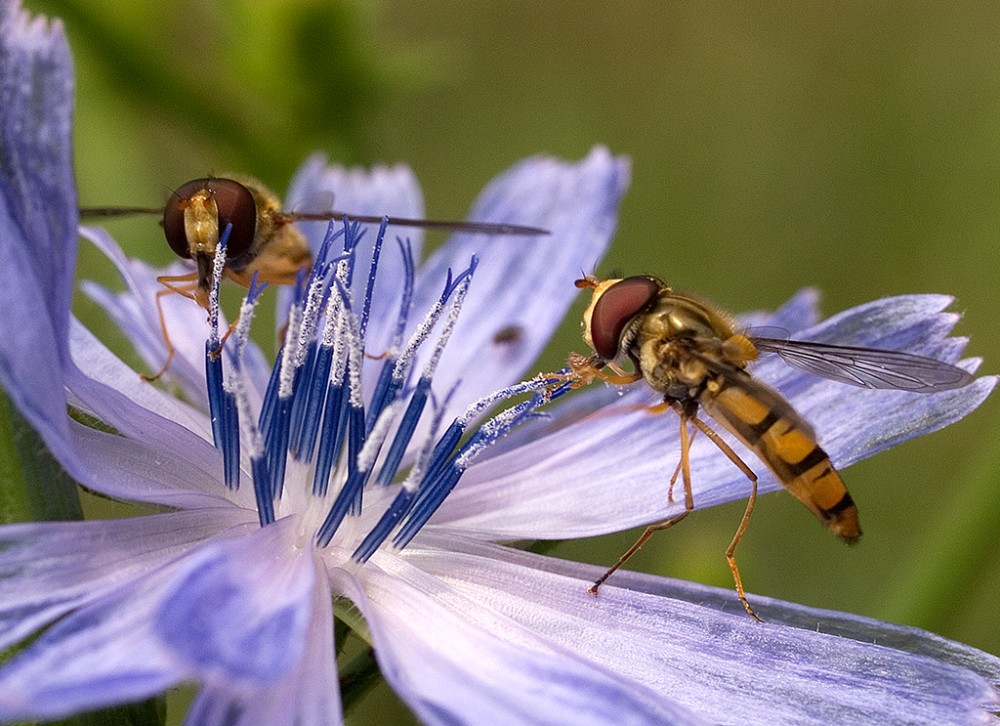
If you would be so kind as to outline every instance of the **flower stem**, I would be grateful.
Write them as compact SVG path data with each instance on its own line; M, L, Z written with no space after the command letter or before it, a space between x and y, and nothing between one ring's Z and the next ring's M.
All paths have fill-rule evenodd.
M937 632L951 630L967 600L966 595L975 590L994 558L989 554L997 548L997 514L1000 510L1000 448L986 447L954 480L962 483L948 503L945 514L936 520L937 524L909 559L911 565L889 590L876 617L914 625ZM995 425L985 427L995 431Z

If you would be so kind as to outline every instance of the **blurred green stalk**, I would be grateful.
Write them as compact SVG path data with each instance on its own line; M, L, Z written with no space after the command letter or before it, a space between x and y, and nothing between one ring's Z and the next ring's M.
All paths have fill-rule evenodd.
M1000 447L982 448L978 457L969 463L964 473L954 477L953 481L966 483L955 492L943 517L936 518L937 526L925 536L910 558L909 565L888 591L876 617L895 622L908 623L939 633L952 630L960 609L964 609L969 598L993 563L990 554L996 549L998 538L997 513L1000 509ZM986 424L985 428L996 430L996 424Z

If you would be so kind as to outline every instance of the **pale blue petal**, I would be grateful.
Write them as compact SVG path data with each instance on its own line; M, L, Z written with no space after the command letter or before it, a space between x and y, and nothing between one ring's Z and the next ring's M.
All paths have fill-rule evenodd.
M82 459L92 475L91 489L112 498L133 502L142 502L184 510L238 505L255 512L256 508L252 487L243 487L237 491L228 490L223 481L223 462L219 451L210 444L199 440L183 449L175 449L153 440L135 440L89 428L73 422L70 429Z
M336 589L346 594L359 606L370 628L381 671L397 693L425 724L665 724L702 723L672 699L658 696L632 679L627 679L537 633L535 624L521 622L462 593L449 572L443 579L426 574L401 557L378 555L356 574L358 579L336 568L331 574ZM507 584L516 588L517 579Z
M49 553L47 570L19 563L30 571L21 578L42 599L42 577L58 564L56 583L72 582L40 602L49 618L74 607L0 671L0 718L54 717L147 697L185 680L210 682L217 701L224 692L232 704L255 703L260 689L274 689L281 699L313 718L321 712L336 715L328 691L336 698L336 681L322 683L306 678L298 682L304 668L326 663L320 674L326 680L333 674L330 605L316 605L330 596L325 582L317 595L317 565L311 547L297 548L300 522L288 518L261 530L254 521L236 524L223 532L227 510L198 512L86 525L51 525L41 534L90 535L91 545L68 553L69 536L55 537L61 546L35 546ZM15 546L29 540L33 531L11 527ZM331 655L326 659L306 642L314 636ZM125 546L107 536L122 532ZM215 534L212 540L196 546L193 541ZM160 537L147 539L149 532L159 529ZM103 534L106 544L92 541ZM302 693L302 682L313 691Z
M183 562L153 617L153 627L162 642L189 664L194 671L208 677L225 679L236 685L274 684L285 679L294 669L305 651L305 636L310 626L316 573L311 545L301 548L297 543L299 521L291 517L237 539L221 540L202 546Z
M539 636L619 675L623 682L635 682L714 724L897 724L908 723L961 724L990 722L990 713L1000 708L1000 695L993 686L1000 678L1000 659L928 633L752 596L753 602L766 623L756 623L745 614L732 592L648 576L629 575L614 587L605 586L596 599L585 590L603 568L556 560L491 544L430 536L416 540L407 551L407 561L448 582L454 599L464 598L478 606L535 631ZM422 543L446 547L449 551L419 548Z
M7 221L2 237L4 273L10 276L0 288L4 296L5 319L12 311L6 296L19 291L27 277L44 294L38 297L22 296L25 315L11 322L22 325L39 317L38 305L43 307L57 340L65 338L76 253L76 191L72 168L71 126L73 95L72 63L61 25L40 18L30 19L17 2L5 2L0 9L0 178L0 203ZM65 345L59 347L65 364Z
M815 608L753 594L754 605L768 622L855 640L867 644L886 646L914 655L923 656L966 669L994 683L1000 683L1000 658L972 647L914 627L892 624L853 614ZM686 581L629 571L618 573L618 588L683 601L731 612L743 612L733 588L719 588ZM578 563L547 559L540 567L547 571L560 573L586 581L599 572L599 568ZM996 692L985 701L986 706L1000 696Z
M390 216L417 219L424 218L424 205L419 185L412 171L406 166L377 166L371 169L347 168L327 165L322 156L314 156L305 163L292 181L287 201L293 211L326 211L332 209L357 215ZM369 332L370 352L374 355L381 353L380 347L386 346L398 315L404 268L397 237L410 241L415 259L420 259L424 232L419 228L390 226L387 230L379 264L374 296L372 300ZM355 300L359 306L366 288L378 225L364 225L365 235L356 253L353 287ZM299 224L315 255L327 230L326 222L305 222ZM286 289L281 292L277 322L279 329L284 323L291 292ZM342 251L342 238L333 247L334 256Z
M69 443L65 417L65 397L59 382L62 370L69 365L66 343L72 275L75 262L77 216L70 133L73 84L70 55L61 28L39 19L31 20L16 1L0 3L0 219L0 332L0 382L9 397L70 472L76 475L83 473Z
M192 673L177 657L153 638L150 629L152 609L168 570L159 570L109 593L85 609L70 614L47 630L30 648L11 660L0 672L0 720L53 719L120 703L132 702L157 695L173 685L191 679Z
M9 580L23 580L27 594L15 629L22 633L32 603L42 612L29 621L37 627L60 616L45 632L0 669L0 719L54 718L100 707L147 698L196 675L191 663L159 639L153 627L166 593L176 580L178 564L197 541L220 533L230 521L223 512L208 511L105 522L9 526L1 530L12 539L25 575L12 571ZM44 567L32 567L26 560L37 551ZM235 523L235 532L246 534L243 525Z
M157 280L157 276L182 274L190 270L179 262L164 269L156 269L141 261L127 258L117 244L103 229L83 228L81 233L114 264L127 286L126 292L113 293L95 283L83 282L83 291L106 310L144 361L150 374L159 371L167 359L167 350L161 327L156 295L165 289ZM205 379L205 341L209 334L206 312L190 299L174 294L161 297L164 320L176 353L164 378L173 385L179 385L184 399L198 403L203 411L208 408ZM259 406L268 378L270 368L257 345L250 340L244 352L244 368L252 405ZM220 312L219 329L225 331L228 323ZM228 357L223 356L224 366L228 368Z
M187 273L191 270L179 262L163 270L156 270L142 260L128 259L104 229L85 227L80 232L87 239L114 264L126 285L126 292L113 293L89 281L82 284L83 291L103 308L117 325L146 365L148 375L158 372L166 360L168 353L160 325L156 294L165 288L155 281L156 276L163 274L175 275ZM207 395L205 391L205 341L209 333L206 312L191 300L178 295L166 295L161 300L165 320L175 352L166 380L181 386L183 395L207 410Z
M71 328L71 349L81 372L73 374L67 384L72 405L108 424L130 438L153 442L176 451L185 451L212 440L209 420L207 414L195 410L143 380L108 350L74 318Z
M89 604L123 583L142 577L151 570L175 558L177 554L225 529L256 521L256 514L233 508L174 513L108 521L37 523L11 525L0 528L0 577L3 581L5 595L0 601L0 648L5 648L72 611ZM0 671L0 683L6 682L5 671Z
M550 230L551 235L531 237L456 235L421 267L414 310L425 311L440 294L448 267L458 272L466 268L473 253L480 261L455 330L453 343L444 351L434 389L445 393L453 382L461 380L444 420L448 421L470 402L519 380L547 343L579 292L573 284L583 270L592 270L605 252L615 229L619 203L629 183L629 163L625 158L612 156L606 148L598 147L577 164L540 156L522 162L490 183L468 216L473 220L531 225ZM431 350L423 350L420 359L426 359Z
M773 311L753 311L739 315L740 325L751 330L759 326L768 326L772 328L773 337L777 337L777 333L783 332L790 337L794 337L801 331L817 324L821 318L819 310L819 292L813 288L803 288L777 310Z
M306 651L297 670L273 685L255 683L253 688L234 689L231 682L220 679L208 679L199 691L186 716L186 723L202 724L224 723L251 726L264 723L276 726L322 726L340 723L342 719L338 678L334 656L332 603L325 571L321 567L317 574L323 580L313 590L313 614L304 640Z

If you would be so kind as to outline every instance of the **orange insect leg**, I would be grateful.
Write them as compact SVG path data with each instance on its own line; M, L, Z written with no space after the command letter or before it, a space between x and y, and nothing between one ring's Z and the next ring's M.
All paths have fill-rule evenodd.
M601 585L639 551L646 542L657 532L669 529L687 517L694 509L690 464L690 444L697 432L704 433L750 480L752 489L745 511L735 534L724 554L733 577L738 597L747 613L755 620L761 622L746 598L741 576L734 555L737 546L746 532L757 496L757 476L749 467L717 433L695 415L690 415L676 402L673 407L680 417L681 458L677 469L671 479L669 494L672 502L672 488L680 471L684 487L684 511L664 521L648 526L632 546L621 555L615 563L588 588L589 593L596 596ZM669 404L664 403L650 408L651 413L663 412ZM688 422L696 428L689 432Z
M167 295L178 294L189 299L196 300L197 276L196 271L182 275L160 276L156 278L158 283L162 285L164 289L159 290L156 294L156 300L162 336L168 352L165 363L159 371L152 376L140 375L144 381L152 382L160 378L169 368L175 353L175 349L169 336L162 304L163 297ZM184 283L179 285L174 283Z

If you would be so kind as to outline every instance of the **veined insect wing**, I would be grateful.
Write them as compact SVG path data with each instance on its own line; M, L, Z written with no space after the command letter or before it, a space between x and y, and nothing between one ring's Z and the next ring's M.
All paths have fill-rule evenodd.
M388 224L393 225L445 231L490 235L529 236L548 235L549 231L543 228L512 224L469 221L455 221L422 219L388 216ZM384 218L372 215L356 215L348 212L328 211L326 212L283 212L281 216L286 222L309 221L340 221L346 217L355 222L379 224Z
M813 374L850 385L874 389L894 389L922 393L930 393L964 387L973 381L973 375L957 366L934 359L903 352L759 336L753 335L751 339L759 353L775 353L790 365Z

